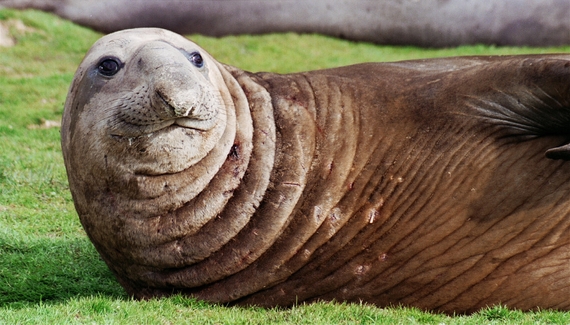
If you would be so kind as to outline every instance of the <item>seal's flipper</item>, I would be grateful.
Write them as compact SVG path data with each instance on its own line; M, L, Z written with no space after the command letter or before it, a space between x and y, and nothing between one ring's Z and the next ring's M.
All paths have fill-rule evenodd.
M570 143L565 145L550 149L546 151L545 156L550 159L555 159L555 160L559 159L568 161L569 159L570 161Z

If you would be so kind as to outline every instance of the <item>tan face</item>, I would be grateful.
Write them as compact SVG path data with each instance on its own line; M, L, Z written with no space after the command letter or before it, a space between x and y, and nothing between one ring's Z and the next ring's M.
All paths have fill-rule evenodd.
M220 88L225 86L215 61L202 49L190 41L176 34L156 29L146 29L144 33L127 31L111 34L99 40L87 54L79 68L69 94L64 115L64 124L69 133L63 135L65 145L75 146L76 152L84 152L86 156L95 153L91 159L97 160L104 156L105 160L100 163L121 166L124 172L147 175L154 175L178 172L188 168L204 157L216 144L222 136L226 125L226 107Z

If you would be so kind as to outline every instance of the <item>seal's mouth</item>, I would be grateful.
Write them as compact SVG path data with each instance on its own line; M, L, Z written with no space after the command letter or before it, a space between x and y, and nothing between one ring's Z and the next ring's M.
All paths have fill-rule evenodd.
M130 121L123 118L117 117L111 124L109 135L116 138L122 137L129 138L144 136L151 136L155 133L170 128L182 128L191 130L197 132L206 132L214 128L218 118L215 116L207 120L197 119L193 117L173 117L150 123L140 123L140 121Z
M113 109L108 111L112 114L107 118L108 134L114 137L123 137L132 138L151 134L172 126L191 130L193 132L206 132L212 130L220 121L219 112L224 110L220 106L220 101L214 96L207 96L206 92L182 91L172 94L162 89L156 89L148 92L149 87L140 87L132 91L127 92L121 100L114 104Z
M216 120L215 117L208 120L201 120L190 118L178 118L174 120L174 124L180 126L180 127L184 127L192 129L199 131L207 131L211 129L214 125Z
M201 128L201 124L196 126L196 121L186 118L179 118L166 121L162 123L150 125L134 125L126 123L122 123L120 130L112 130L109 134L112 138L117 139L130 138L147 137L149 138L154 136L158 133L171 131L177 128L188 129L188 131L203 132L208 131Z

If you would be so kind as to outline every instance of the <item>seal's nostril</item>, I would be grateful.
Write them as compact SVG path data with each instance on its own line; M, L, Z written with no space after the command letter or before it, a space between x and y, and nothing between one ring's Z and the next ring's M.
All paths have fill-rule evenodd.
M157 90L155 93L158 98L161 105L165 107L165 109L170 116L171 113L173 117L184 117L188 115L189 110L182 107L161 92L161 91Z
M164 96L160 91L157 91L155 92L157 96L161 101L163 103L168 106L171 106L167 100L166 100Z

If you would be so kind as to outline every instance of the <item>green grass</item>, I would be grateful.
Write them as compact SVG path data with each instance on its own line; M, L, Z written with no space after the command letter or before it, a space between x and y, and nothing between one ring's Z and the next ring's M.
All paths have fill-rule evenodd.
M147 301L132 301L124 292L99 257L80 226L68 188L59 142L59 128L29 128L38 125L44 120L59 120L68 87L77 66L87 50L101 35L44 13L29 11L0 10L0 21L10 26L17 43L14 47L0 49L0 324L55 324L78 323L143 324L360 324L380 323L401 324L570 324L570 313L545 311L524 313L501 307L487 309L473 315L450 317L407 308L379 308L359 304L324 303L301 305L288 309L243 308L219 306L177 296L166 299ZM420 49L412 47L393 47L351 42L315 35L280 34L275 35L210 38L196 35L191 37L222 62L252 71L289 72L325 68L368 61L389 61L441 56L570 52L570 47L550 48L503 48L488 46L469 46L446 49ZM18 28L14 21L22 21L27 28Z

